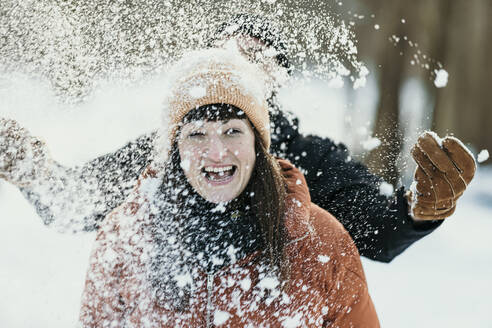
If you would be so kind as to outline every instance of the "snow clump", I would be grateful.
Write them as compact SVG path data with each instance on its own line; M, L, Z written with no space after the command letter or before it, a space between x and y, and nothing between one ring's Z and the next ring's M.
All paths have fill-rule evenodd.
M297 313L295 316L287 317L282 318L282 327L287 328L291 328L300 327L302 324L301 320L302 316L302 314L301 313Z
M240 285L241 287L244 291L248 291L251 287L251 283L252 283L250 278L248 277L240 281Z
M482 150L481 150L477 157L477 161L480 163L482 163L489 159L489 154L488 150L484 149Z
M366 87L365 86L367 82L367 78L366 78L369 74L369 70L364 66L363 65L360 69L359 73L359 77L354 81L353 85L353 89L356 90L359 88L364 87Z
M205 96L206 96L206 90L204 87L200 86L194 86L189 89L189 93L192 98L201 98Z
M438 88L442 88L446 86L448 82L448 77L449 75L447 71L443 69L433 71L436 73L436 77L434 81L435 86Z
M443 148L443 143L444 139L440 137L433 131L425 131L425 133L430 134L435 140L438 143L439 147ZM461 142L460 142L463 147L466 148ZM456 139L454 140L459 140L457 139Z
M193 279L190 273L188 272L183 272L185 273L177 274L174 276L174 280L176 281L178 287L182 288L186 286L187 285L191 285L193 281Z
M381 144L381 140L375 137L370 137L370 138L362 142L362 146L366 151L370 151L380 146Z
M182 160L180 164L182 168L185 172L189 171L191 163L189 159L187 158L186 158Z
M265 277L259 282L258 286L262 289L268 289L272 290L276 288L279 284L279 280L275 277Z
M388 196L388 197L392 195L394 191L393 185L392 185L388 183L383 181L379 187L379 192L381 195Z

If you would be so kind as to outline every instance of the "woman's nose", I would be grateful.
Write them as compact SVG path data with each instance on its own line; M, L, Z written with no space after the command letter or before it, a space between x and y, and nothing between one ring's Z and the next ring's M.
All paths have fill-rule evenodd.
M225 156L227 152L227 148L226 146L220 138L211 138L207 146L206 157L211 160L214 161L221 161Z

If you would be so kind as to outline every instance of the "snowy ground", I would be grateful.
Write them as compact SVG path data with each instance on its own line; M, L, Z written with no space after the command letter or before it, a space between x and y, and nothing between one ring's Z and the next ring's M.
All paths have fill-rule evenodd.
M364 260L364 264L371 293L383 327L492 327L490 312L492 305L492 244L490 236L492 229L492 170L480 170L475 180L460 202L455 215L446 222L434 233L417 243L390 264L382 264ZM13 186L0 182L0 300L0 327L75 327L77 319L79 304L89 254L95 234L78 235L62 234L44 227L33 209ZM0 84L0 116L14 117L37 135L43 136L56 159L67 165L79 164L96 156L115 149L130 139L159 125L159 83L154 81L126 90L108 88L98 94L92 101L71 109L64 109L49 96L49 92L38 84L17 78ZM306 131L318 131L341 140L347 139L344 100L328 101L324 90L313 87L313 94L306 94L306 90L291 92L291 99L303 105L308 98L310 109L303 109L301 121Z

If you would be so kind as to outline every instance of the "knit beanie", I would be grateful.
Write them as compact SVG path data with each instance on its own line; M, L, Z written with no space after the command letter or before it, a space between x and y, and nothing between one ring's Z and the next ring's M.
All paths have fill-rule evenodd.
M221 103L233 105L243 111L259 134L263 143L268 149L270 145L270 126L268 108L265 96L270 92L265 74L254 64L250 63L241 55L237 49L220 49L209 49L191 52L183 56L181 60L173 64L173 70L170 74L170 92L164 103L164 129L161 133L161 138L168 139L160 141L161 145L157 151L163 155L168 152L175 139L180 123L187 113L202 106Z

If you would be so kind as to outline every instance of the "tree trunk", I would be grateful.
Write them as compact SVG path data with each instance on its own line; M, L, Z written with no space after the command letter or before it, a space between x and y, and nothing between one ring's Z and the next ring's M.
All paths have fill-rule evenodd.
M374 130L374 136L380 139L381 145L372 151L366 159L366 163L371 171L385 179L389 183L396 185L400 176L397 164L402 145L402 135L399 123L399 93L405 70L405 56L403 56L403 46L402 42L396 42L396 46L393 42L388 41L383 46L377 60L379 69L378 73L379 97ZM382 29L391 39L394 34L397 37L404 35L404 31L405 25L401 24L401 15L404 10L405 2L395 1L388 3L382 4L379 17L380 24Z
M468 1L455 1L450 4L450 23L447 30L448 44L443 56L444 67L449 73L449 80L447 86L437 92L436 101L436 106L433 116L435 130L440 134L454 134L466 144L472 144L477 151L484 148L492 150L492 135L489 131L492 123L492 110L489 99L490 89L492 85L492 69L488 58L492 48L490 40L490 34L492 27L490 20L492 13L492 3L488 0L472 0Z

